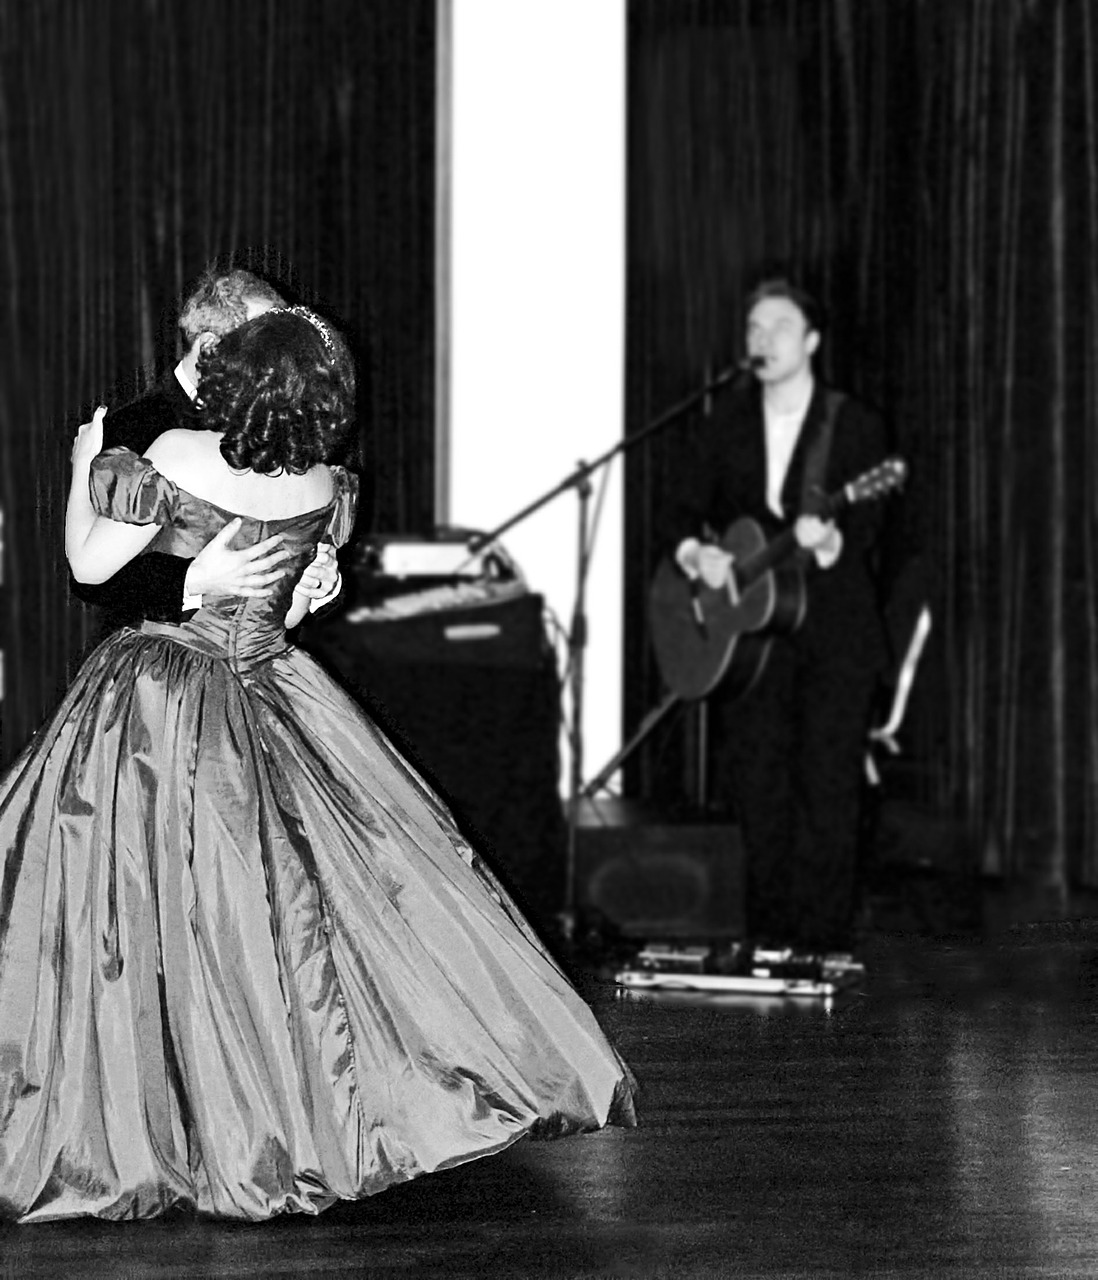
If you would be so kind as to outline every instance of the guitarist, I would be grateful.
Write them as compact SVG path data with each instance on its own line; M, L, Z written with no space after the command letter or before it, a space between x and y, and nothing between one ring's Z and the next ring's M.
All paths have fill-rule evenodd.
M746 304L746 346L754 377L750 387L732 385L714 404L699 457L701 483L683 516L675 558L686 574L732 590L731 557L712 539L738 518L750 517L771 537L792 525L805 577L806 617L799 630L774 640L761 675L745 695L734 700L719 685L712 695L722 768L747 852L747 930L752 943L811 951L849 951L853 945L856 845L870 702L887 654L872 569L872 553L881 518L877 502L847 507L836 521L813 514L813 499L840 488L885 459L886 443L882 419L865 404L820 386L812 367L823 333L818 302L787 280L771 279L754 289Z

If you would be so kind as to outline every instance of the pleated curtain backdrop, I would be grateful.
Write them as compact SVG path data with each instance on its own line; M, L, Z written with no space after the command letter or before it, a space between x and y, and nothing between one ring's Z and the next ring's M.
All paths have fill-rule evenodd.
M1098 278L1094 266L1098 225L1098 12L1080 0L630 0L627 430L634 432L742 354L740 303L751 281L770 265L789 268L822 294L831 314L823 367L831 379L880 405L914 474L908 495L891 509L887 583L923 583L935 625L904 740L925 804L962 825L975 867L989 874L1031 880L1063 896L1071 885L1098 886L1098 466ZM679 487L691 482L690 454L698 419L688 417L629 454L627 469L626 731L631 733L662 695L643 620L648 581L662 550L660 516ZM629 765L628 785L643 794L676 789L690 773L691 721L671 733L652 733Z
M0 608L5 675L1 757L8 762L58 699L91 635L88 611L69 595L61 540L71 437L98 402L118 404L149 385L177 360L175 325L181 291L209 261L232 262L267 274L296 300L313 304L347 330L359 357L362 387L359 408L366 522L390 530L428 528L433 517L436 0L0 0L0 250L3 374L0 384L0 486L5 546Z

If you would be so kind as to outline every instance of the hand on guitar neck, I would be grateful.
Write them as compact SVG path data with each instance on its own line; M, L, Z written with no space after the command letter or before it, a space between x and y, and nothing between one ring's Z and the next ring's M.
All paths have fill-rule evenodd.
M838 558L842 548L842 537L834 520L823 520L813 515L801 515L796 521L794 527L794 535L800 547L814 554L817 562L822 569L830 568Z

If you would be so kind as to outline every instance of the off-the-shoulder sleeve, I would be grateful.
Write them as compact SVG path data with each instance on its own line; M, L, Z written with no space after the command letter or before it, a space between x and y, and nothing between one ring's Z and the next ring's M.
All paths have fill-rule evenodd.
M331 467L335 488L335 503L323 540L331 543L337 547L344 545L348 540L352 531L357 510L359 490L359 477L341 467Z
M150 461L125 448L113 448L99 455L92 462L90 472L90 494L93 507L98 514L123 523L170 525L179 501L177 486L158 472Z

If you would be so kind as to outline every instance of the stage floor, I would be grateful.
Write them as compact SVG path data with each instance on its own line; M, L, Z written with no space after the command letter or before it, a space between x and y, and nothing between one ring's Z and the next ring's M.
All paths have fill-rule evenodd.
M632 1065L642 1086L639 1129L514 1147L501 1155L389 1190L372 1200L256 1226L227 1225L178 1216L142 1224L72 1223L0 1228L0 1280L69 1277L668 1277L1058 1277L1098 1275L1098 922L1078 920L949 939L882 934L867 940L865 982L832 1001L621 993L597 973L583 980L606 1028Z

